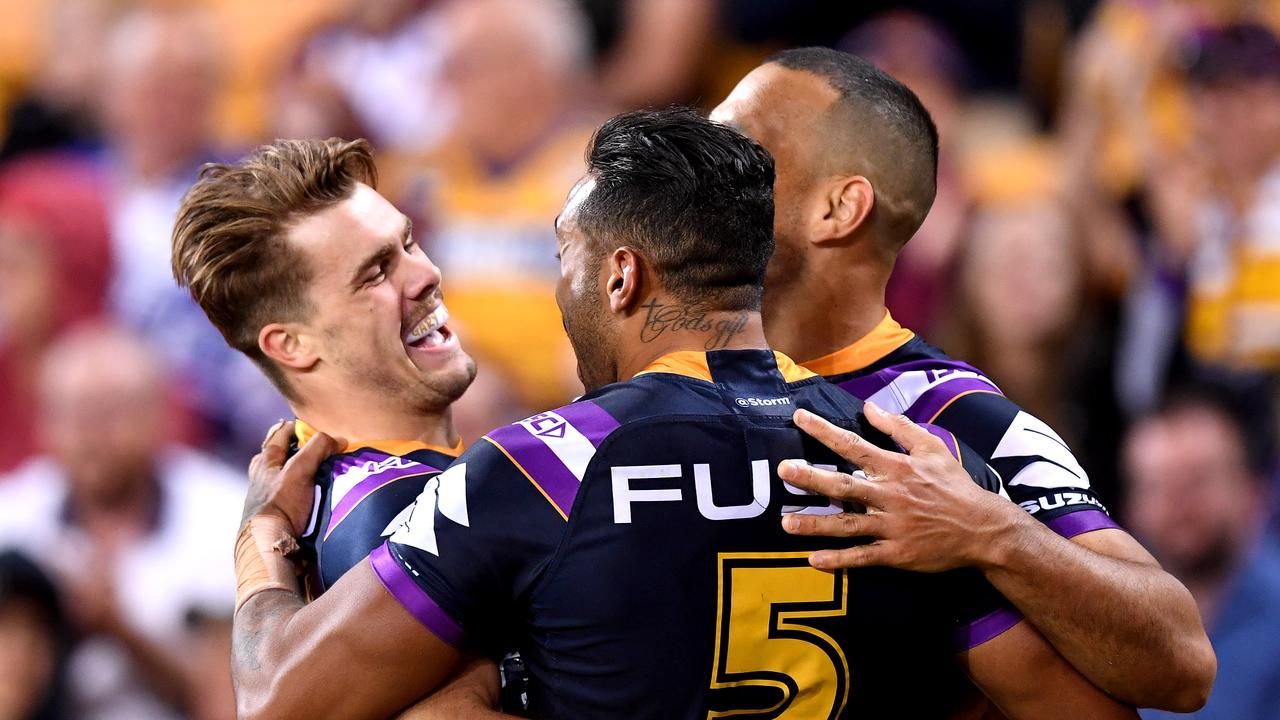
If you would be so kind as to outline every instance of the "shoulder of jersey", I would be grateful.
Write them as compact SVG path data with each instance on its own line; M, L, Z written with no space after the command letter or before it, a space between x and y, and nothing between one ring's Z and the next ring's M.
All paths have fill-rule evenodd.
M358 448L351 451L330 457L320 469L319 483L327 486L327 500L333 516L329 523L334 527L363 500L379 489L396 481L440 473L454 458L444 453L427 449L412 450L401 456L373 448Z
M998 386L977 368L934 351L895 354L868 371L831 376L829 380L851 394L874 403L891 412L903 413L917 422L931 422L954 401L966 395L977 392L1004 395Z
M538 414L492 431L481 440L501 452L566 519L593 458L609 437L624 426L656 417L669 417L683 410L690 411L693 400L674 388L677 384L642 376L636 380L611 385L563 407Z

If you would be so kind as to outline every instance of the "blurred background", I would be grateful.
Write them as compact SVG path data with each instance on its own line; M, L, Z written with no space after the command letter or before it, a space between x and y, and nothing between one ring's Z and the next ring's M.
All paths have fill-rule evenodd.
M764 56L783 47L822 44L860 53L917 91L940 127L942 154L937 203L898 264L888 303L898 321L988 372L1010 396L1067 437L1112 513L1193 590L1218 651L1221 670L1209 718L1280 718L1280 545L1275 532L1276 376L1280 363L1280 1L1242 0L989 0L821 2L817 0L210 0L197 1L0 0L0 549L0 718L230 718L234 715L227 666L232 597L231 547L243 492L242 471L265 429L288 409L248 360L231 351L169 274L170 229L178 202L204 161L233 159L272 137L368 137L378 149L382 192L413 217L425 248L445 272L450 310L482 372L456 417L466 438L569 399L579 390L551 291L557 273L551 221L582 168L584 143L600 120L620 110L683 103L711 108Z

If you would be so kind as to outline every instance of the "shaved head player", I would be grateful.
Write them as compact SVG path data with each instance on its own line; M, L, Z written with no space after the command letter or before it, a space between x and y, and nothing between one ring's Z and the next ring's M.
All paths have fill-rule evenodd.
M1001 474L1015 505L957 487L916 505L883 507L875 528L863 516L797 517L791 532L875 537L874 543L814 556L815 566L830 568L876 565L929 570L976 566L1076 668L1109 693L1132 703L1187 712L1205 704L1217 665L1192 597L1135 540L1112 522L1089 488L1087 475L1054 431L1009 400L977 369L952 359L893 321L884 306L885 288L898 253L924 220L936 191L937 135L929 116L911 91L864 59L822 47L782 51L746 76L710 117L737 127L769 149L777 164L775 232L777 245L767 276L764 315L769 343L848 391L917 422L932 422L952 432ZM840 479L815 475L790 481L834 493ZM919 497L925 486L902 487Z

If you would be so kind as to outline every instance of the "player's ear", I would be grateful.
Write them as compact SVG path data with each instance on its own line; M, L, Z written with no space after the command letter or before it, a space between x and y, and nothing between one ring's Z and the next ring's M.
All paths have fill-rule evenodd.
M830 241L840 240L851 236L867 219L874 205L874 188L864 175L835 178L827 188L825 213L812 240L819 244Z
M640 296L640 288L643 271L639 258L633 250L627 247L622 247L614 251L609 258L609 275L606 287L611 312L622 313L627 312L638 303Z
M300 370L307 370L314 366L319 360L311 345L299 331L297 326L287 323L272 323L263 327L259 332L258 345L261 351L270 359L284 366Z

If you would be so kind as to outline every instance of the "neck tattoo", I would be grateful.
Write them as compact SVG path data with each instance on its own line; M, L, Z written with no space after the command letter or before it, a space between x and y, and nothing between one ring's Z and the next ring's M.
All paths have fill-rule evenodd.
M650 343L667 333L686 331L711 335L703 347L709 351L725 347L746 328L750 313L740 312L720 318L709 318L706 310L695 310L683 305L660 304L655 299L642 306L647 311L645 323L641 329L640 340L644 343Z

